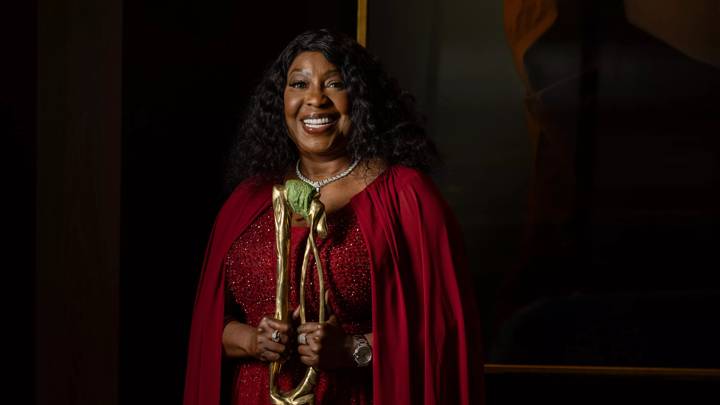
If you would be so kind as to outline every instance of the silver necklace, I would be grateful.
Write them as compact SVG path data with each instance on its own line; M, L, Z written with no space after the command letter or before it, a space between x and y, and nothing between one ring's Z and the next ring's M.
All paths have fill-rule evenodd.
M303 175L300 170L300 160L297 161L296 166L296 173L297 177L306 183L312 186L319 192L321 187L338 180L346 176L352 172L359 162L359 160L355 159L350 166L343 171L333 176L317 181L311 180Z

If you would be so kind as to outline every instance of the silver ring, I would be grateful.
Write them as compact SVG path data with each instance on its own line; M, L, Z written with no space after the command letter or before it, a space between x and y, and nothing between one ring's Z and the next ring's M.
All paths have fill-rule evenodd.
M307 344L307 338L306 333L301 333L303 334L298 335L298 343L305 345Z
M280 331L278 330L274 330L271 336L271 340L274 342L280 342L281 338L280 337Z

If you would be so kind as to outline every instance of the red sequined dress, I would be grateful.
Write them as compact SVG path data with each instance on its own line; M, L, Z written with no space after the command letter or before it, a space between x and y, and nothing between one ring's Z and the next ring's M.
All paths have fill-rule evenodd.
M349 204L339 210L328 215L328 237L317 241L325 278L326 288L330 290L329 304L331 313L335 315L346 334L370 333L371 329L372 308L370 268L368 253L353 209ZM229 292L226 313L249 325L257 326L263 316L272 315L275 310L275 291L276 269L274 220L272 208L268 208L235 240L226 257L224 267ZM316 391L316 405L339 404L363 405L372 403L372 367L321 371ZM233 387L232 404L269 404L268 364L255 360L243 359L238 361ZM291 233L290 268L290 307L296 309L298 302L299 276L308 228L294 226ZM277 381L282 391L289 390L297 384L305 373L306 366L299 362L296 352L284 365ZM317 320L318 289L316 269L311 258L306 287L306 314L309 321Z

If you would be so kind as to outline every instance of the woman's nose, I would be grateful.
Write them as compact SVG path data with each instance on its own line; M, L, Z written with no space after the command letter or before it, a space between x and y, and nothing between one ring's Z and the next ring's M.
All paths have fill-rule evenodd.
M310 86L306 95L306 104L314 106L320 106L324 105L329 101L325 93L323 88L320 86Z

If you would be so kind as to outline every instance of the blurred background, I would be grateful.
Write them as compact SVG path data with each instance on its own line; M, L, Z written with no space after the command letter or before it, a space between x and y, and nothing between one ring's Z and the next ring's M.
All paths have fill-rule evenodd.
M716 99L720 88L720 5L711 1L532 1L508 0L504 2L426 1L384 2L369 8L368 46L412 92L427 115L429 129L444 153L446 165L435 178L462 222L482 307L488 361L523 364L580 364L609 366L716 367L720 362L720 351L713 342L720 341L720 330L713 325L720 306L716 226L720 217L719 163L720 105ZM402 31L393 23L404 20Z
M367 47L415 98L446 163L433 175L462 224L482 313L487 370L488 403L509 404L531 399L564 403L638 402L699 403L718 398L720 284L717 228L720 208L720 7L715 0L508 0L504 1L367 0ZM223 162L239 116L255 83L287 42L305 29L325 27L357 35L357 1L236 2L35 0L0 5L1 70L0 131L10 142L4 153L8 233L4 304L11 388L25 403L54 404L181 403L190 314L205 244L223 197Z

